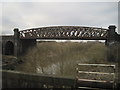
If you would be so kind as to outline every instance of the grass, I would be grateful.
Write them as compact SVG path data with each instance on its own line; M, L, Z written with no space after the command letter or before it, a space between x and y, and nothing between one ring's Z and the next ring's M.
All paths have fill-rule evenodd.
M96 42L79 42L81 43L75 42L59 42L61 43L55 42L41 42L37 43L37 47L31 48L30 48L28 52L25 56L21 57L21 58L24 62L24 63L20 65L15 69L19 71L20 71L36 73L50 74L58 76L76 77L76 70L75 70L77 63L98 63L103 64L101 63L110 64L115 64L108 61L107 60L107 49L103 42L94 41ZM88 69L91 69L89 68L85 67Z

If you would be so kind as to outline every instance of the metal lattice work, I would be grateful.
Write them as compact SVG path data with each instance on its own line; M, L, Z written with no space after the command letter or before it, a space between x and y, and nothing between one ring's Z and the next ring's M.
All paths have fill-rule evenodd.
M72 39L75 40L73 39L81 40L79 39L86 40L106 40L107 38L107 33L108 35L107 29L99 28L88 27L72 26L57 26L53 27L47 27L37 28L29 29L21 31L20 32L20 38L23 39Z

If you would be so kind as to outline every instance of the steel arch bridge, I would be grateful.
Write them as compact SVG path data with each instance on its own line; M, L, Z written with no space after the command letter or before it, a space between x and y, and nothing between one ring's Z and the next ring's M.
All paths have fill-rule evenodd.
M11 53L7 53L8 55L13 54L13 55L17 57L21 55L27 51L27 49L31 47L36 45L36 39L50 39L63 40L61 39L70 40L105 40L106 42L106 46L110 49L108 50L107 51L107 60L119 61L119 57L120 58L118 54L119 54L120 50L118 49L120 49L117 45L118 51L117 50L113 53L114 49L115 51L114 45L118 44L119 46L120 42L120 35L115 32L115 29L116 27L112 25L113 26L109 26L108 29L98 28L93 27L89 27L71 26L60 26L48 27L36 28L28 29L20 31L19 30L18 28L14 29L14 35L10 36L2 36L2 49L3 55L4 53L9 51ZM80 80L77 81L78 86L80 85L79 82ZM117 72L119 75L120 71L120 70L118 70ZM120 62L118 62L118 65L120 65ZM118 80L120 81L120 79L118 76ZM120 83L117 82L119 87L119 85ZM88 84L90 84L89 81ZM107 84L106 84L107 86L109 85ZM118 55L117 57L115 56ZM6 48L7 46L7 50ZM11 52L12 50L12 53ZM103 83L102 84L103 86Z
M98 28L92 27L88 27L72 26L53 26L55 27L50 27L34 28L20 31L20 39L62 39L69 40L69 39L73 40L77 39L78 40L106 40L108 35L108 29Z
M106 43L107 47L110 47L111 49L111 43L115 42L117 42L115 41L120 42L120 35L115 32L115 30L116 26L112 25L108 27L108 29L93 27L74 26L58 26L44 27L28 29L19 31L19 29L17 28L14 29L14 35L10 36L2 36L2 51L4 55L9 49L9 51L14 53L12 54L17 57L20 55L21 55L26 52L28 48L36 46L36 39L48 39L52 40L50 39L59 40L105 40L105 45ZM9 42L10 42L12 46L11 47L13 48L9 48L7 50L5 46L9 46L11 45L6 45L8 41ZM107 55L110 56L112 55ZM10 52L9 54L11 54Z

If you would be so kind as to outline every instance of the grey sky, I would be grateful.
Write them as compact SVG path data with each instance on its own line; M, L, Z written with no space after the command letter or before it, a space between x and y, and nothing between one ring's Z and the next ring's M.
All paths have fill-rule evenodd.
M12 2L5 2L3 3L2 4L2 26L1 24L2 30L2 34L13 34L13 32L12 30L17 27L21 30L24 29L36 27L46 26L61 25L66 26L64 25L71 26L69 25L89 26L102 27L106 28L110 25L113 24L117 26L118 26L117 21L118 23L118 3L116 2L16 2L18 3Z

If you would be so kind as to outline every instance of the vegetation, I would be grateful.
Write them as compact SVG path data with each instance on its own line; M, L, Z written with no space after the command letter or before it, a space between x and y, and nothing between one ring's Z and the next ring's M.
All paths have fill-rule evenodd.
M111 64L111 62L108 62L106 58L107 54L107 49L103 42L93 41L95 42L79 42L81 43L75 42L41 42L37 43L37 47L31 48L29 50L27 54L23 57L20 58L24 61L24 63L20 65L15 69L18 70L26 72L39 73L48 74L52 74L57 76L61 76L74 77L76 76L76 70L75 70L77 63L107 63ZM89 69L88 67L87 69Z

